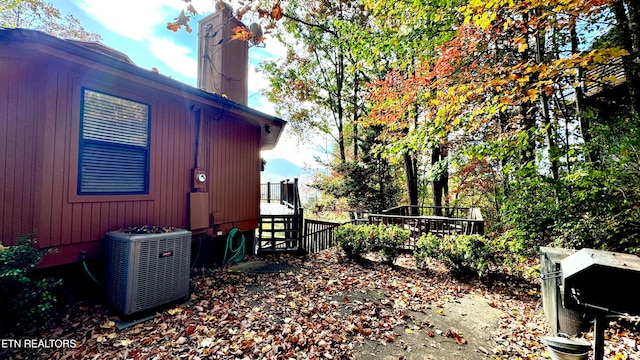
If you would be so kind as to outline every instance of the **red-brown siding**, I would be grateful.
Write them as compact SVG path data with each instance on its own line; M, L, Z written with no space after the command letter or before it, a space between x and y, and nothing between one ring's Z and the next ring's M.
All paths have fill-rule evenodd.
M213 104L184 98L146 81L132 79L113 69L89 63L83 64L54 61L17 53L0 56L0 197L0 234L3 245L12 245L19 234L37 231L38 246L42 248L55 247L58 253L45 256L44 266L79 261L81 251L87 251L90 256L99 256L100 242L106 232L129 226L149 224L189 228L189 194L192 190L191 171L195 168L197 123L194 108L206 109L212 115L204 121L204 162L208 175L209 209L213 215L212 233L225 232L234 227L244 230L255 229L259 216L259 171L260 127L243 122L227 111L213 110ZM76 194L77 182L81 91L83 87L148 104L151 112L149 194L133 196L80 196Z
M210 208L214 216L213 221L223 230L228 230L234 227L238 227L243 230L255 229L259 215L259 168L260 164L259 149L259 129L234 121L209 121L209 159L208 164L210 171Z

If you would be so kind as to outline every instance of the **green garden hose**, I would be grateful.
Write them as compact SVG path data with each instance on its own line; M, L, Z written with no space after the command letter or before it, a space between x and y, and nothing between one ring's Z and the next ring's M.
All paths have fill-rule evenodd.
M238 247L233 248L233 239L235 235L239 232L239 228L233 228L229 233L227 237L227 241L223 259L223 264L234 262L240 262L244 258L245 254L245 239L244 235L240 232L240 237L238 243ZM227 256L229 253L233 254L229 257Z
M100 283L90 271L87 265L85 260L82 260L82 263L85 270L88 275L93 281L94 282L99 286L101 286L101 284Z

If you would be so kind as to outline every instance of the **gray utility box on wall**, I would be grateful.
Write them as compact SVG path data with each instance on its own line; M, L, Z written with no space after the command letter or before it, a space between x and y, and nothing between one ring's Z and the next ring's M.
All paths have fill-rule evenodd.
M161 305L188 296L189 286L191 246L191 231L176 229L172 232L145 234L133 234L120 231L114 231L107 233L106 242L106 257L105 290L107 303L115 310L124 315L129 315Z

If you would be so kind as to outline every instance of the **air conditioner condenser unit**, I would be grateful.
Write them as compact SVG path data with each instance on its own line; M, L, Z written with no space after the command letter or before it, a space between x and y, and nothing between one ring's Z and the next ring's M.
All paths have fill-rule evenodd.
M129 315L156 307L188 296L189 292L190 261L191 251L191 232L183 229L175 229L171 232L144 234L125 233L124 231L112 231L107 233L106 240L106 254L105 293L108 305L115 310L123 315Z

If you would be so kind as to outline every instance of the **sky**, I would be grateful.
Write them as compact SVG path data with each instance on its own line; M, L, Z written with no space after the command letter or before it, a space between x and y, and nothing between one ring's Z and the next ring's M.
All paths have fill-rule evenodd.
M108 46L124 53L139 67L147 69L157 68L160 73L192 86L196 86L197 60L197 21L213 11L213 0L191 0L199 14L191 20L192 33L181 30L175 33L166 29L166 24L179 14L185 3L181 0L52 0L53 4L64 14L71 14L80 20L86 30L99 34L103 37L103 43ZM265 47L251 47L249 51L250 60L248 86L248 106L270 115L276 115L275 106L259 93L270 85L265 76L257 72L256 68L261 60L279 58L284 52L284 47L276 40L272 38L265 40ZM262 156L266 159L281 158L286 159L299 166L317 167L312 157L318 153L310 146L298 146L297 141L286 129L274 151L263 151ZM250 19L242 19L246 23L251 23Z

